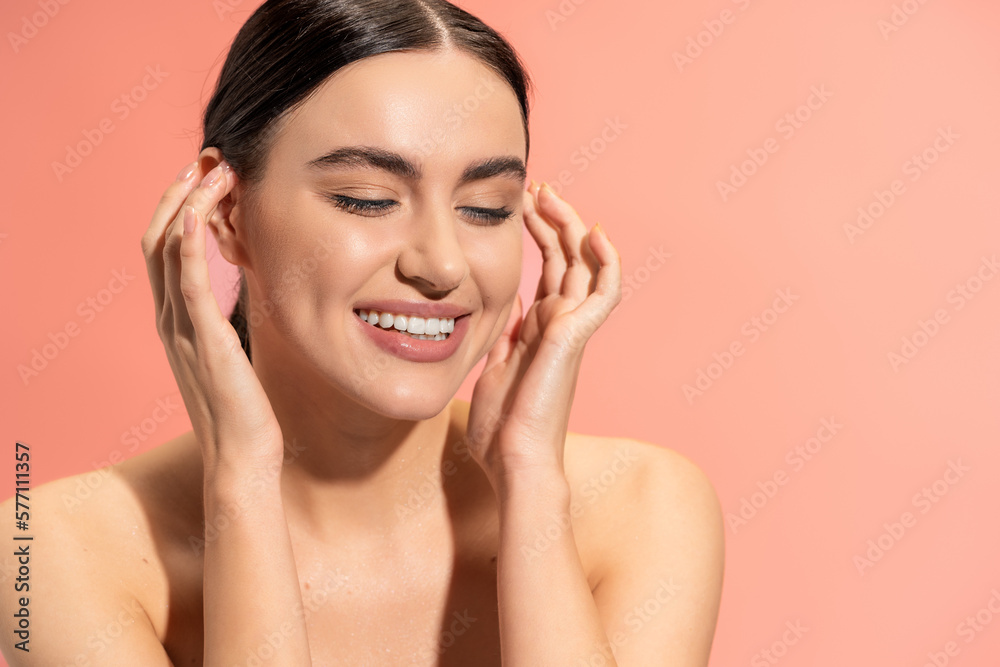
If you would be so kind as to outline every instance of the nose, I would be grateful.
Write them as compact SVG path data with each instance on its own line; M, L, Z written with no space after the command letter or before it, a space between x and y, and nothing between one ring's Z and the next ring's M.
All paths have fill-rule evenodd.
M439 292L448 292L459 286L470 273L464 249L459 242L456 217L448 206L428 205L425 210L415 215L410 234L397 259L397 267L405 278Z

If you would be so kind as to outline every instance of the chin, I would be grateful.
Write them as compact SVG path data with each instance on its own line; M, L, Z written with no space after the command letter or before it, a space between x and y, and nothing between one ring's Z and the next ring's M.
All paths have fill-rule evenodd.
M446 387L428 391L427 385L422 386L416 385L403 385L381 392L374 396L364 391L359 398L372 411L387 417L408 421L420 421L430 419L441 413L454 397L455 391L448 391Z

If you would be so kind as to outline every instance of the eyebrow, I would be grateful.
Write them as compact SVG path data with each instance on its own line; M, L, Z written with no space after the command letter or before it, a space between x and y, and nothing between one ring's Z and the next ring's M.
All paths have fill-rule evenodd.
M379 147L363 146L348 146L335 149L306 163L307 169L320 170L342 167L355 167L379 169L408 180L421 180L422 173L418 165L399 154ZM471 163L465 169L459 179L459 184L500 176L514 179L522 183L526 180L526 166L520 158L513 156L494 156Z

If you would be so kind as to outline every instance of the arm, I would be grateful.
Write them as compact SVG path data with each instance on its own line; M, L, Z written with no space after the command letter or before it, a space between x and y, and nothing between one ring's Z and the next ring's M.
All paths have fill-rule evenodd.
M205 537L204 586L205 667L219 667L245 663L250 655L264 645L278 646L267 664L276 667L287 667L311 665L302 601L291 543L280 492L280 464L272 470L246 471L242 466L221 466L213 470L206 468L204 491L206 523L217 527Z
M722 515L714 490L705 475L685 458L654 445L622 439L617 444L639 458L635 477L629 476L602 503L599 521L604 547L594 573L599 578L593 593L582 568L569 518L574 516L565 479L551 473L512 480L500 497L501 529L498 569L501 633L505 667L524 665L597 665L625 667L704 667L708 662L719 606L723 576L724 542Z
M204 505L206 520L204 579L205 667L222 667L240 663L277 634L281 646L267 662L274 667L304 667L311 662L295 562L280 492L280 472L284 450L281 430L266 395L232 325L223 316L211 289L205 250L207 224L219 225L226 214L218 206L224 197L239 198L243 188L217 148L207 148L166 190L141 241L155 303L157 326L202 452L204 467ZM202 180L199 165L205 160L214 166ZM232 250L223 242L219 250Z
M570 491L565 476L557 471L510 476L499 486L500 530L498 561L498 597L503 667L540 666L560 666L601 664L610 667L616 664L610 653L603 650L608 640L579 556L571 524ZM608 662L593 663L589 660L593 654L604 654Z

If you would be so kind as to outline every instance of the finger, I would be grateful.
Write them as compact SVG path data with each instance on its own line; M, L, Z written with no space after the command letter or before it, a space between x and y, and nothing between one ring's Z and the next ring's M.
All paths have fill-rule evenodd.
M193 330L186 333L193 340L197 332L197 338L203 345L216 349L220 338L228 333L229 326L211 289L209 270L205 252L206 240L206 229L200 216L193 207L185 205L182 215L182 238L180 250L181 265L179 288L184 300L185 309Z
M587 255L584 248L586 242L587 230L579 216L570 204L562 199L549 186L543 186L538 193L539 212L558 230L566 257L567 265L560 293L575 304L581 303L591 291L592 283L597 266L593 258Z
M167 187L154 211L151 222L141 239L141 246L145 258L148 275L154 299L155 311L158 317L162 310L164 298L164 276L163 253L166 229L176 216L182 204L199 177L198 162L194 161L183 168L174 183Z
M530 190L524 194L524 217L525 225L542 253L543 263L535 300L539 301L549 294L559 294L567 266L566 256L561 244L558 231L538 213L535 200L536 187L534 193Z
M518 338L523 312L522 301L518 292L503 332L488 354L483 373L484 374L490 370L497 364L507 361Z
M186 306L186 301L180 289L181 260L180 253L182 242L184 208L191 206L201 221L207 221L214 211L217 205L233 186L236 178L229 173L228 165L223 161L213 168L192 192L188 196L166 233L163 256L164 268L165 296L164 306L161 315L161 328L168 329L172 323L175 335L190 336L193 332L191 321Z
M595 289L574 311L584 324L583 331L584 340L592 335L622 300L622 276L620 255L600 226L596 224L588 236L588 244L600 265L596 277Z

